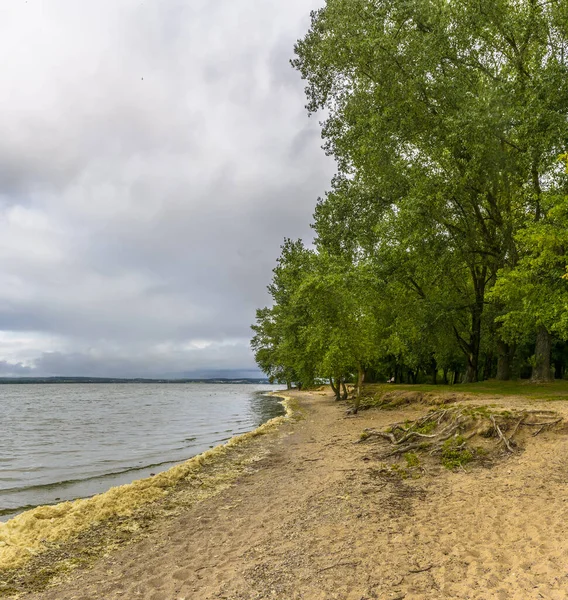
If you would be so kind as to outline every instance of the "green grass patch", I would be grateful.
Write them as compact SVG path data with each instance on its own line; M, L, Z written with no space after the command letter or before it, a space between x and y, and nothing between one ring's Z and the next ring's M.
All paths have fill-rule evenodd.
M418 433L425 434L427 435L432 433L437 427L437 423L434 421L430 421L418 426L413 428L413 431L415 431Z
M404 458L406 462L408 468L411 468L420 466L420 460L418 456L415 452L408 452L404 454Z
M460 393L484 396L522 396L530 399L555 401L562 400L568 400L568 380L557 380L551 383L541 384L531 383L527 380L503 381L490 380L468 384L445 385L417 384L366 384L363 389L366 401L370 405L380 404L380 400L385 393L396 391L425 392L440 394L452 394Z
M444 442L442 448L442 463L446 468L451 470L462 467L474 460L474 454L471 449L467 448L465 444L466 440L461 436L457 436Z

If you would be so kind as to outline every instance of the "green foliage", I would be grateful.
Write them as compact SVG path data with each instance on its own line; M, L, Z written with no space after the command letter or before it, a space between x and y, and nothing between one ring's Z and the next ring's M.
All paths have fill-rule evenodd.
M303 331L310 319L309 308L298 303L297 290L303 280L311 270L314 256L300 241L285 240L269 291L274 301L273 307L266 307L257 311L256 324L251 327L255 333L251 345L258 365L272 381L291 384L292 382L308 386L314 382L316 375L316 359L303 342Z
M445 441L442 447L442 463L446 468L451 469L460 468L471 462L474 458L474 455L471 449L467 448L465 439L461 436L456 436Z
M408 468L412 468L420 466L420 460L418 456L415 452L408 452L404 454L404 458L406 462L406 464Z
M415 382L461 372L466 383L491 375L497 356L510 362L515 343L520 352L535 343L536 330L568 340L568 299L566 274L568 239L567 176L558 157L567 151L568 129L568 10L566 1L415 0L327 0L324 7L312 13L311 28L295 48L294 65L306 81L309 112L324 109L323 137L326 151L336 159L339 169L328 193L318 202L314 216L315 248L307 250L300 242L286 241L269 289L274 305L258 312L252 345L259 365L273 380L309 384L317 378L352 379L365 370Z
M518 244L524 253L514 267L501 271L491 297L501 301L508 307L508 312L497 318L502 324L503 334L511 341L522 340L539 326L544 326L547 330L563 339L568 339L568 281L566 277L568 262L568 197L551 199L553 205L543 219L528 225L517 233Z

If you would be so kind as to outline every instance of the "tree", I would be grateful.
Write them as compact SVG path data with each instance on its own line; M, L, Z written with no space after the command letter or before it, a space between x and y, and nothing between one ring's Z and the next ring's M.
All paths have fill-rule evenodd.
M352 203L340 207L331 195L318 208L318 215L336 217L341 207L345 219L360 221L367 214L380 219L381 210L392 206L400 219L411 214L419 216L427 230L443 232L452 248L455 268L468 282L454 289L462 290L461 304L468 309L467 333L454 332L467 361L466 381L477 380L486 294L501 268L516 264L515 231L542 216L542 193L556 177L554 161L567 137L568 77L568 9L562 0L541 3L534 0L465 0L450 3L439 0L328 0L325 7L312 13L312 26L305 38L297 43L295 65L307 81L308 110L326 109L328 116L324 125L325 149L336 157L341 172L338 180L366 193L339 197ZM367 199L364 206L354 204L353 200ZM370 223L366 236L375 226Z
M379 340L379 326L378 315L379 283L365 263L354 263L320 251L315 258L315 268L303 281L298 290L298 300L311 312L308 324L304 330L305 342L315 355L319 356L318 373L324 374L338 382L351 373L356 373L358 399L366 369L370 367L375 359Z
M568 283L567 279L568 253L568 197L560 197L552 200L553 205L543 219L529 225L516 235L523 256L514 267L500 272L492 297L504 303L506 310L505 314L499 318L506 338L512 342L521 341L531 334L536 334L536 340L532 380L536 382L549 381L553 378L550 364L552 345L552 334L563 340L568 339Z
M256 324L251 327L255 333L250 345L255 353L255 359L260 367L272 380L289 384L310 385L316 377L316 360L304 342L303 330L309 317L307 307L298 302L297 291L304 277L309 274L313 260L313 253L306 249L301 242L287 239L282 246L277 265L273 272L273 279L268 288L273 300L273 306L258 310L256 316Z

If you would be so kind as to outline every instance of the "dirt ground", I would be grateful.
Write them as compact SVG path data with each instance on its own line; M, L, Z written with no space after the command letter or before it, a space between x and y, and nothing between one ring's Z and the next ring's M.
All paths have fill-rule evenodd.
M29 600L143 599L148 600L253 600L269 598L280 600L380 600L475 599L523 600L568 598L568 435L546 432L530 441L524 452L507 458L491 468L473 467L455 473L445 470L416 479L385 478L378 476L380 442L354 444L365 427L379 428L424 414L428 407L415 405L396 411L371 410L347 417L344 405L334 403L329 393L305 393L299 396L307 418L287 425L264 441L270 451L253 473L241 477L233 487L159 524L152 534L98 561L91 570L76 572L70 580L43 593L23 595ZM568 406L561 402L541 403L512 398L489 399L474 404L497 403L503 407L556 409L568 419Z

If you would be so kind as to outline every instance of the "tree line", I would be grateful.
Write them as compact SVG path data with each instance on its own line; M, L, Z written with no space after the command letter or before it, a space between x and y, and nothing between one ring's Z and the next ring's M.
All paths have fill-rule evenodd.
M293 65L305 79L308 113L323 113L322 133L325 151L336 159L338 170L325 197L318 200L314 216L314 244L285 240L269 289L274 304L257 311L252 347L259 367L274 381L308 385L322 378L330 379L338 397L345 394L345 381L366 380L469 382L490 378L531 377L534 382L565 376L568 360L568 2L559 0L329 0L322 9L312 12L310 31L296 44Z

